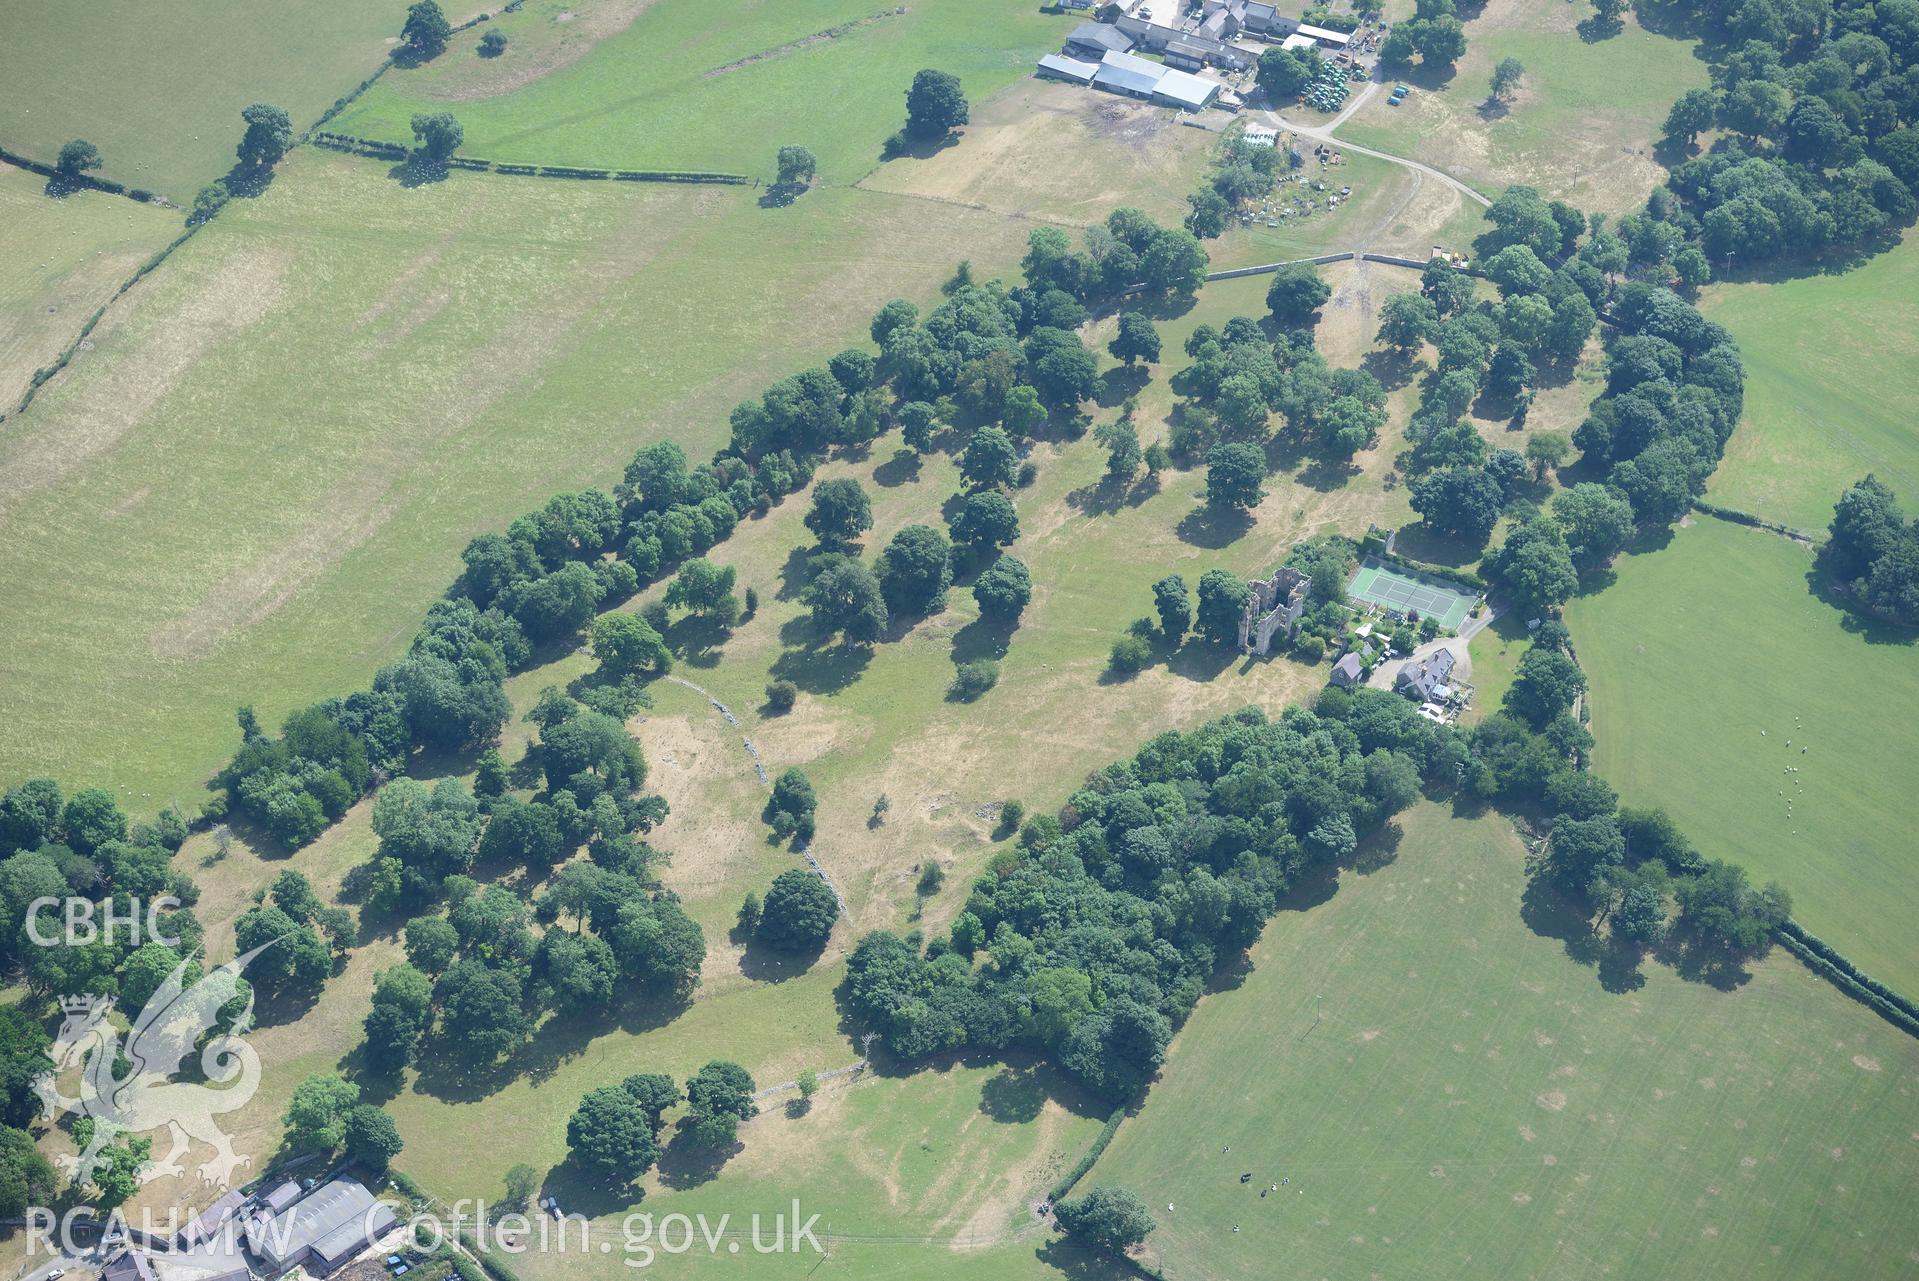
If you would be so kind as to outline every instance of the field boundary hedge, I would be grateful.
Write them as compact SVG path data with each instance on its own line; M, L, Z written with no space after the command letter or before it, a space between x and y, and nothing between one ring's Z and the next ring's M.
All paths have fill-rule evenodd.
M1815 972L1826 978L1842 991L1877 1012L1890 1023L1911 1035L1919 1036L1919 1004L1873 978L1820 938L1789 918L1774 932L1778 941Z
M64 174L53 166L0 147L0 160L47 178L67 183L76 188L89 189L167 208L174 208L170 201L143 188L131 187L111 179L94 177L84 174Z
M1694 510L1721 520L1778 534L1809 546L1815 543L1815 537L1808 532L1760 517L1754 514L1737 509L1720 506L1696 498L1692 505Z
M1475 591L1482 595L1488 591L1489 585L1483 577L1470 571L1436 565L1418 560L1397 552L1386 550L1382 548L1370 554L1385 562L1399 566L1409 571L1448 581Z
M1076 1164L1052 1186L1047 1195L1048 1201L1055 1203L1067 1195L1090 1170L1109 1145L1128 1112L1127 1105L1120 1105L1109 1117L1102 1130Z
M470 171L558 179L759 186L762 181L749 175L718 171L649 169L630 170L584 166L553 165L494 161L480 157L456 156L448 160L449 167ZM314 145L349 154L402 162L410 152L401 144L315 129L309 139Z
M0 412L0 422L25 412L33 401L41 387L64 370L105 315L108 309L197 232L204 223L190 225L170 242L147 259L118 287L112 296L92 313L76 335L56 356L53 361L34 372L24 393L10 415Z

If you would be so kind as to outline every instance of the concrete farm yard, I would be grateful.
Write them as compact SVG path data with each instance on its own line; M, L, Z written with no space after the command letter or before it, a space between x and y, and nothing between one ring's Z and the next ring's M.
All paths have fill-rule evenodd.
M1668 259L1576 272L1688 152L1660 141L1672 100L1724 77L1724 35L1651 0L1609 26L1580 2L1496 0L1461 10L1461 55L1374 70L1379 28L1361 26L1351 118L1268 96L1204 41L1219 33L1254 62L1306 13L1232 0L1121 18L1149 77L1195 56L1245 107L1190 112L1033 72L1098 13L1013 4L524 0L397 60L325 124L334 146L406 147L416 114L448 112L464 132L449 165L297 145L143 275L199 186L227 169L245 101L280 101L298 133L384 63L404 13L351 6L296 34L231 14L239 57L195 85L191 24L107 10L23 14L0 144L43 160L83 133L143 201L6 169L0 195L32 263L0 270L0 643L9 655L0 700L0 898L47 870L118 886L154 829L93 839L85 793L29 848L27 777L101 788L137 825L173 802L194 822L165 866L193 881L209 959L237 952L269 907L332 953L323 979L259 983L260 1089L227 1126L255 1173L316 1146L398 1208L536 1196L588 1221L607 1251L409 1255L425 1281L626 1275L629 1214L731 1217L715 1246L655 1261L675 1272L1044 1277L1312 1275L1897 1276L1910 1266L1919 1050L1897 1003L1919 990L1907 934L1912 636L1831 575L1829 550L1689 509L1691 496L1825 540L1833 502L1869 469L1918 507L1903 356L1912 342L1904 228L1693 287ZM316 833L283 841L244 770L310 770L314 723L287 717L476 637L505 617L534 641L460 670L501 700L474 741L415 741L329 807ZM1743 361L1743 410L1720 465L1675 504L1594 441L1656 362L1692 396L1711 381L1695 325L1715 322ZM998 411L963 377L918 374L893 299L938 343L1018 314L1024 378L1054 386L1041 352L1083 352L1083 377L990 456ZM1143 291L1094 270L1129 234L1164 236L1254 167L1246 130L1274 130L1267 184L1199 245L1206 270L1268 270L1160 289L1165 243L1137 258ZM1471 654L1471 677L1434 726L1398 694L1328 689L1329 665L1419 643ZM517 539L551 580L592 569L611 594L566 629L535 635L522 586L482 587L493 550ZM929 606L893 599L913 536L1005 513L1005 537L947 558L952 586ZM1272 654L1241 652L1210 593L1296 566ZM672 549L664 441L719 469L693 543ZM489 1059L461 1042L484 975L517 982L524 1029ZM1580 291L1607 317L1498 387L1502 357ZM728 452L830 383L844 439ZM687 1084L615 1160L588 1115L652 1091L636 1072ZM398 798L447 809L457 872L423 887ZM969 105L963 128L900 136L903 91L929 68ZM744 1221L799 1201L828 1254L755 1258ZM775 892L791 876L834 899L817 948L774 942ZM1608 216L1525 261L1493 253L1552 200ZM416 962L426 1022L396 1068L375 1029ZM691 982L671 988L628 967L663 954L676 916L703 936ZM11 953L13 1011L53 1029L61 981ZM568 725L644 753L644 788L622 782L620 746L565 780ZM875 570L883 622L860 636L821 589ZM555 553L550 521L591 520L583 486L605 491L618 536ZM1477 468L1501 488L1481 530L1431 495ZM717 1128L706 1066L738 1065L759 1111ZM1114 1087L1136 1046L1111 1030L1145 1007L1165 1029L1139 1085ZM1770 880L1843 967L1776 945ZM1330 374L1367 428L1340 442L1305 388ZM309 1117L335 1073L364 1105L332 1141ZM553 859L492 836L545 813L570 826ZM201 1204L191 1168L136 1189L133 1209ZM730 183L589 180L564 168L738 173ZM672 673L616 677L619 637L657 644ZM791 769L818 801L794 843L779 825ZM1573 530L1563 582L1513 550ZM622 968L582 1003L567 988L593 946ZM822 504L853 488L865 523L836 543ZM1708 893L1757 937L1716 943L1700 905ZM1223 444L1247 436L1257 483L1232 489ZM1418 266L1436 246L1471 256L1478 277ZM1200 607L1169 637L1167 575ZM41 1152L73 1152L66 1128L27 1122ZM1478 100L1502 59L1525 64L1509 92ZM1000 545L1028 587L1007 619ZM1399 323L1423 285L1435 313L1420 333ZM1624 532L1587 511L1630 493ZM1367 590L1381 572L1447 595ZM1432 20L1391 0L1388 30ZM1336 56L1337 30L1289 41ZM1236 377L1267 398L1251 426ZM93 981L138 984L132 958Z

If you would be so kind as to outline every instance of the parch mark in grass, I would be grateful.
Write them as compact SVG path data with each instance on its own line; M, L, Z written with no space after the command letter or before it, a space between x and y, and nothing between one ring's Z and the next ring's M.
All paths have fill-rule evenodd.
M786 43L713 68L704 73L706 77L714 77L788 55L824 42L841 38L855 31L894 16L902 16L908 11L904 5L831 27Z

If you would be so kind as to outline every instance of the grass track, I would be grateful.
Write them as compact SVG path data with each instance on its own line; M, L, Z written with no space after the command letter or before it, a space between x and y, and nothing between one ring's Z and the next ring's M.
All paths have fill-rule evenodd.
M1919 1164L1918 1043L1865 1012L1782 955L1757 967L1749 985L1728 995L1650 966L1640 989L1615 995L1520 918L1522 848L1502 819L1458 820L1426 805L1406 814L1395 857L1370 873L1347 876L1331 901L1269 924L1242 985L1206 999L1176 1041L1164 1076L1088 1178L1137 1189L1161 1225L1148 1244L1170 1279L1275 1275L1330 1277L1880 1277L1902 1275L1919 1238L1905 1207ZM1291 1181L1263 1200L1258 1190L1284 1177Z
M1811 553L1788 539L1698 517L1693 527L1676 530L1670 548L1622 560L1616 585L1570 605L1568 619L1591 684L1597 768L1630 804L1663 805L1708 853L1744 864L1757 880L1777 878L1793 893L1795 917L1871 973L1905 993L1919 992L1919 958L1913 952L1910 922L1919 898L1912 831L1915 776L1911 754L1890 746L1909 741L1919 706L1909 646L1871 644L1844 628L1842 615L1806 592Z

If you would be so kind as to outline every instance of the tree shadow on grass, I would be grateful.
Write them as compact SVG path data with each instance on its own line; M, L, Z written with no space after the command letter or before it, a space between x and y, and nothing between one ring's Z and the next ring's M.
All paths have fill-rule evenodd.
M1842 629L1865 640L1867 644L1909 646L1919 642L1919 627L1899 624L1866 611L1857 595L1826 570L1821 556L1807 571L1804 577L1808 592L1817 600L1840 613Z
M749 941L742 954L738 968L745 977L759 982L778 983L803 976L816 964L823 953L824 944L810 951L793 951L772 947L755 939Z
M1352 855L1342 865L1362 876L1368 876L1391 865L1396 861L1399 847L1404 835L1403 828L1396 822L1388 821L1370 832L1360 839Z
M388 176L399 182L404 188L413 189L446 181L452 169L443 162L433 162L420 157L411 156L389 169Z
M568 1215L581 1214L589 1218L598 1218L631 1208L643 1201L644 1191L629 1184L620 1184L597 1172L586 1170L570 1158L549 1170L540 1188L540 1194L554 1197Z
M1455 568L1474 563L1484 557L1485 541L1476 543L1471 540L1437 531L1422 520L1401 528L1396 541L1396 549L1403 555L1429 563Z
M686 995L637 988L615 1006L612 1019L562 1014L547 1019L522 1046L503 1059L492 1063L475 1062L463 1045L443 1032L422 1043L415 1089L445 1102L472 1102L487 1098L521 1078L537 1085L551 1078L564 1064L580 1056L593 1041L615 1029L634 1035L666 1025L691 1006Z
M708 669L717 666L722 656L721 646L732 636L732 629L715 619L696 614L687 614L669 625L662 635L669 649L680 656L685 663L695 668Z
M1168 669L1172 674L1203 684L1216 678L1240 656L1237 650L1230 647L1216 644L1196 636L1180 647L1168 660Z
M1099 376L1099 386L1095 395L1095 402L1103 408L1116 408L1129 397L1135 395L1149 383L1151 378L1150 369L1142 365L1120 365L1107 370Z
M1057 1272L1064 1281L1135 1281L1144 1274L1127 1260L1113 1256L1070 1236L1060 1236L1034 1250L1034 1259Z
M817 695L836 693L847 689L860 678L873 659L873 647L840 644L828 646L785 650L769 669L775 679L788 680L805 692Z
M922 469L922 458L918 452L909 448L900 448L886 461L873 470L872 477L876 484L888 488L893 488L919 479Z
M1372 374L1387 391L1397 390L1410 384L1424 368L1423 362L1414 355L1389 348L1375 348L1361 358L1360 369Z
M1231 545L1250 531L1254 523L1250 513L1233 509L1221 509L1209 506L1198 506L1177 523L1176 533L1180 540L1194 546L1210 550L1219 550Z
M678 1190L696 1187L713 1180L733 1156L744 1150L744 1145L736 1139L727 1145L707 1146L696 1141L692 1133L693 1123L691 1117L682 1117L676 1125L673 1137L666 1145L657 1166L663 1186Z
M1008 1065L987 1081L982 1089L979 1111L991 1119L1002 1124L1023 1124L1033 1121L1041 1114L1048 1097L1047 1084L1038 1070L1030 1064L1021 1066Z
M1000 660L1005 657L1018 622L982 616L955 632L952 639L951 658L955 666L980 659Z
M1540 877L1529 878L1521 900L1521 919L1536 936L1559 941L1567 957L1584 967L1597 967L1604 949L1588 915L1568 902Z

